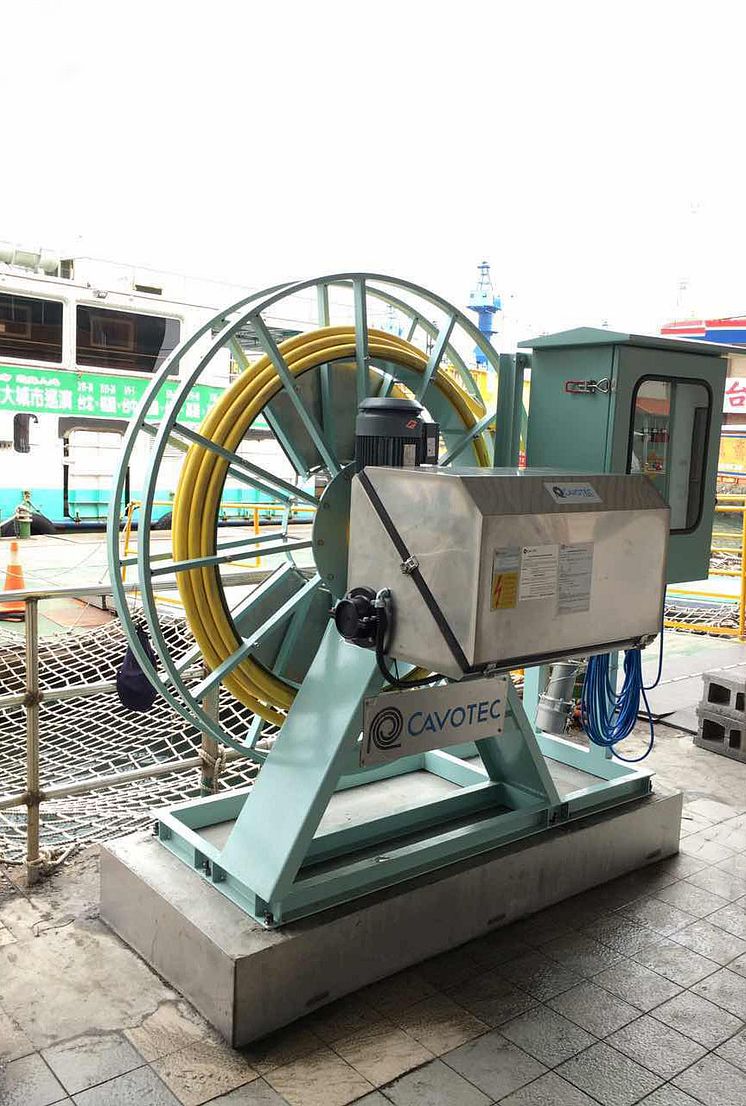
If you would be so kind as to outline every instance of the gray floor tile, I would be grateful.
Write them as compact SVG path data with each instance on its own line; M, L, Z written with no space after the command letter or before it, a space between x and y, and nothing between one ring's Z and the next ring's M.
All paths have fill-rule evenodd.
M682 813L680 838L682 838L714 824L710 821L688 811L685 807ZM670 723L670 715L668 720Z
M545 1066L515 1046L498 1032L494 1032L459 1047L443 1057L446 1063L495 1101L509 1094L546 1072Z
M746 954L739 957L735 960L730 962L728 965L729 970L746 977Z
M745 1071L746 1071L746 1027L723 1043L716 1051L719 1056Z
M8 1063L6 1067L0 1067L0 1101L3 1106L48 1106L52 1103L56 1103L65 1097L65 1091L38 1053L33 1053Z
M435 1060L393 1082L385 1087L385 1097L397 1106L486 1106L491 1100L483 1093L473 1086L440 1060Z
M746 878L739 878L730 874L719 867L708 867L687 876L686 882L704 890L714 893L728 901L732 901L746 894Z
M652 887L666 885L673 881L673 877L667 876L657 877L649 873L633 872L604 884L602 896L606 914L630 905L639 900L650 896Z
M600 942L625 955L631 956L641 948L653 944L662 939L662 935L650 927L638 924L616 913L608 918L603 918L582 930L585 935Z
M507 1021L525 1011L538 1005L538 1000L524 992L510 985L510 990L499 995L495 995L481 1003L475 1004L472 1011L478 1019L493 1028L497 1028Z
M655 897L697 918L705 917L721 907L727 905L730 900L716 893L711 889L705 889L686 880L682 880L656 891Z
M675 1085L688 1092L707 1106L743 1106L746 1101L746 1073L718 1056L708 1055L674 1079Z
M514 924L512 928L518 937L532 947L538 947L569 932L574 928L572 919L562 908L561 904L540 911Z
M682 877L674 872L669 866L650 865L633 873L639 886L644 890L640 898L656 894L661 889L672 884Z
M715 1003L721 1008L738 1017L746 1022L746 978L725 968L701 981L692 988L693 992Z
M604 1037L641 1015L639 1009L627 1003L591 982L586 982L551 1000L548 1005L597 1037Z
M666 1084L654 1092L640 1101L639 1106L701 1106L701 1103L683 1091L675 1087L671 1084Z
M729 933L742 939L746 939L746 910L740 902L736 902L724 906L713 913L707 919L710 923L723 929Z
M68 1093L72 1094L125 1073L143 1065L143 1058L124 1037L117 1033L82 1036L44 1050L42 1055Z
M556 1012L545 1006L539 1006L514 1019L501 1026L500 1032L517 1046L549 1067L553 1067L594 1043L595 1038L586 1031Z
M226 1094L210 1100L203 1106L287 1106L286 1100L275 1091L262 1079L258 1079L249 1084L238 1088ZM387 1101L378 1091L361 1099L357 1099L356 1106L387 1106Z
M623 955L581 933L571 933L543 945L541 951L546 955L583 977L590 977L623 960Z
M389 1106L390 1100L384 1097L380 1091L375 1091L361 1099L355 1100L355 1106ZM286 1106L285 1100L278 1096L277 1103L272 1106ZM253 1102L249 1099L247 1103ZM211 1104L206 1104L206 1106L211 1106Z
M13 1018L12 1020L0 1007L0 1065L30 1054L35 1051L33 1044Z
M704 1047L670 1027L647 1015L615 1032L609 1043L645 1068L666 1079L670 1079L702 1057L707 1052Z
M606 883L600 888L593 888L565 900L556 907L564 911L566 917L572 921L576 929L582 928L598 918L608 913L608 908L605 904L604 897L610 884Z
M713 799L702 798L686 804L687 811L705 818L712 823L719 823L739 816L743 810Z
M500 966L500 972L508 979L539 1000L544 1001L567 990L577 983L581 977L577 973L536 951L510 961Z
M179 1106L178 1100L158 1077L150 1067L142 1067L104 1083L74 1095L73 1100L76 1106L136 1106Z
M386 1017L426 997L436 994L438 990L414 969L410 968L370 984L358 992L358 997Z
M742 853L729 857L717 862L716 867L737 878L742 879L746 879L746 855Z
M654 1010L651 1016L683 1033L699 1043L710 1049L716 1048L741 1028L740 1020L707 1000L690 992L684 992Z
M448 994L458 1003L488 1025L495 1027L536 1005L538 1000L493 971L483 976L475 978L456 988L451 989Z
M723 965L746 953L746 942L705 920L700 920L672 935L673 940Z
M647 1011L679 993L682 987L631 959L599 974L594 978L594 982L618 997L642 1010Z
M682 839L680 845L681 852L708 863L716 864L734 855L733 851L727 847L703 837L702 833L708 831L699 831Z
M476 975L480 970L480 966L474 958L465 947L461 946L451 951L428 960L418 966L418 973L437 988L443 990L458 984Z
M464 947L468 953L478 964L492 967L531 951L531 947L517 937L512 931L512 927L507 927L470 942Z
M650 897L639 901L617 912L622 916L628 918L640 925L647 926L666 937L696 920L695 916L655 897Z
M736 876L730 875L721 868L707 867L686 877L686 883L699 887L706 891L710 891L729 902L746 895L746 878L740 879Z
M560 1066L557 1070L560 1075L589 1094L605 1106L631 1106L660 1085L662 1080L604 1043L600 1042Z
M644 872L657 872L663 874L671 875L670 883L682 878L687 878L695 872L703 870L709 865L704 862L683 853L679 853L671 857L667 858L645 868Z
M582 1091L566 1081L554 1072L550 1072L501 1100L500 1106L596 1106L595 1102Z
M682 987L689 987L708 975L718 970L719 964L674 941L668 940L645 948L635 954L635 960Z
M731 849L737 853L746 850L746 830L738 824L738 820L731 820L709 828L702 834L710 840L714 841Z

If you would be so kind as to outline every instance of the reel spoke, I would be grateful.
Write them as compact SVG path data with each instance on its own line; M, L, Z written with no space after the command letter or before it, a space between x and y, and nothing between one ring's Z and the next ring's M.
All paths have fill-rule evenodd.
M422 381L416 397L419 402L423 402L423 398L431 384L433 376L437 371L457 320L455 315L449 318L439 331L423 375Z
M259 552L256 547L262 536L233 543L227 543L217 548L232 551L213 555L208 555L175 562L153 569L150 574L154 577L203 568L213 567L236 559L236 554ZM286 541L261 549L261 555L266 557L274 554L285 553L310 548L313 543L308 540L303 541ZM265 540L269 540L272 535L267 535Z
M265 637L290 618L301 604L306 602L310 594L314 592L321 582L317 574L303 587L281 606L248 638L243 640L240 646L204 679L192 689L192 693L197 700L201 700L248 656L257 649Z
M368 396L368 368L369 362L366 284L363 278L353 280L356 360L357 400L358 405Z
M448 464L452 461L480 434L487 430L490 423L495 421L495 416L492 412L488 414L467 431L447 452L439 461L440 466Z
M180 423L176 423L174 429L191 443L199 445L228 461L230 466L228 472L235 479L256 488L266 494L273 495L287 502L299 498L316 507L318 502L314 495L276 476L265 469L248 461L232 451L228 450L209 439ZM247 477L252 475L253 479Z
M254 314L250 318L256 330L259 342L272 363L295 410L332 476L336 475L340 470L339 464L315 417L306 407L299 393L293 376L280 350L259 314Z

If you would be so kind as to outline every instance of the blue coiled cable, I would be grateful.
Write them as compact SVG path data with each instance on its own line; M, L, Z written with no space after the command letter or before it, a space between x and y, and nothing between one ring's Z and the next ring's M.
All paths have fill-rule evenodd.
M639 762L648 756L654 745L654 726L646 692L656 686L661 677L663 657L663 630L661 627L660 653L658 671L655 682L647 688L644 684L642 674L641 652L639 648L626 650L624 662L624 681L618 695L611 684L609 672L610 658L608 653L589 657L580 703L582 725L590 740L598 746L612 749L618 759L631 763ZM615 747L629 736L633 729L639 713L641 698L644 705L650 732L649 740L646 750L638 757L623 757Z

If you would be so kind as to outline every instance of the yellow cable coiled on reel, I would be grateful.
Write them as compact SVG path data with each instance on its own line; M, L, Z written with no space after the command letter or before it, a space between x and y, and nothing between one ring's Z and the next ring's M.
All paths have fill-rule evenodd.
M229 462L199 444L189 447L180 475L173 506L173 553L176 561L215 555L217 536L216 521ZM223 602L218 566L211 566L178 573L178 587L188 622L208 668L215 669L241 645ZM199 433L230 451L236 451L250 425L283 387L270 358L264 356L247 370L226 391L205 418ZM270 723L281 725L296 690L250 658L243 659L222 683L241 702ZM326 327L288 339L278 347L293 377L329 362L356 358L354 327ZM369 357L423 373L427 364L427 355L411 343L388 333L371 329L368 333ZM484 408L443 370L439 370L431 382L448 400L467 431L484 416ZM474 445L480 465L489 465L491 460L481 435L475 436Z

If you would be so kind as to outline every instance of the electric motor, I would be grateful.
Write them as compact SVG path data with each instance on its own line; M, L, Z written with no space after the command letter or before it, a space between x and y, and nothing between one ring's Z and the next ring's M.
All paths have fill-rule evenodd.
M370 466L378 466L414 468L424 463L437 463L439 434L438 424L429 420L421 404L414 400L403 398L367 398L359 406L356 422L356 467L358 471Z

